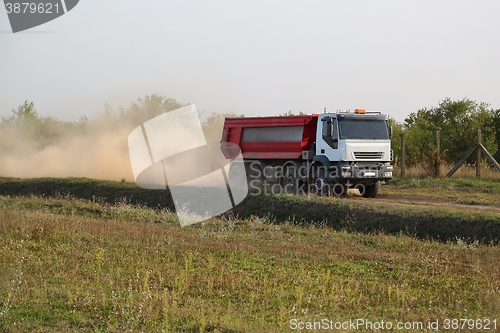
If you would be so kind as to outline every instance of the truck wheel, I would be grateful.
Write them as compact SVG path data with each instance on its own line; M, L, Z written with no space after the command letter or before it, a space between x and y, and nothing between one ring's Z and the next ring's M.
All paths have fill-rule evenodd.
M339 197L346 195L348 190L348 187L340 183L336 183L332 185L331 192L334 196Z
M264 172L263 174L263 169L260 164L256 163L257 162L252 162L247 169L247 173L248 187L249 190L260 190L264 189L265 179Z
M312 186L313 194L319 196L329 195L328 184L326 178L326 173L324 169L320 168L317 172L314 183Z
M299 189L303 186L303 184L298 177L298 172L294 166L288 166L286 169L285 174L282 180L283 190L284 188L284 193L289 194L298 194Z
M373 198L378 194L380 187L380 181L377 181L376 183L369 185L364 185L364 191L361 193L363 197L368 198Z

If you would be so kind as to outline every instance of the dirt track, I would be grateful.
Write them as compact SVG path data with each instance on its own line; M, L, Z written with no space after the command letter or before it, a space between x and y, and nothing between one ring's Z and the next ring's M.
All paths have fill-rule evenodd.
M484 205L468 204L451 201L424 198L404 196L396 196L378 195L376 198L377 201L383 201L392 203L396 204L416 206L445 206L469 210L500 213L500 206L488 205Z

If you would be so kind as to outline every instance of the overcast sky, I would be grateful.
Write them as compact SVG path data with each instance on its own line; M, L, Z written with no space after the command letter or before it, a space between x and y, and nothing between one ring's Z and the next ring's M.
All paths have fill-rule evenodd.
M33 101L39 114L65 120L77 120L83 115L93 117L104 111L104 103L127 106L139 97L155 93L174 98L183 103L192 103L207 114L229 112L248 115L267 115L301 111L309 113L360 108L382 111L401 121L410 113L422 108L436 106L443 98L461 99L465 97L490 103L493 108L500 108L500 1L427 0L413 1L360 0L356 1L173 1L81 0L74 9L55 20L21 33L12 34L5 8L0 8L0 116L7 116L25 100Z

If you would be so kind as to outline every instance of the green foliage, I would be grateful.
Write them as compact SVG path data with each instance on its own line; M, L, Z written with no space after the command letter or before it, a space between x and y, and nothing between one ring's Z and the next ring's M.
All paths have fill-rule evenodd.
M278 114L278 116L298 116L296 115L301 116L305 115L307 114L302 111L301 111L297 114L293 113L292 110L290 110L287 112L282 114Z
M493 116L490 120L489 127L494 130L495 141L497 144L497 148L500 148L500 109L498 109L493 112ZM497 149L496 153L494 153L494 156L497 161L500 161L500 149Z
M424 108L410 114L404 121L404 128L406 132L407 156L406 162L409 166L421 163L430 173L436 161L436 152L435 135L436 131L440 131L441 145L441 160L450 164L456 163L467 151L477 143L477 131L482 130L483 145L493 154L497 153L498 148L495 136L498 130L491 125L496 111L489 109L489 105L483 102L479 103L465 98L461 100L452 100L447 98L440 102L438 107ZM469 162L475 161L472 156Z
M34 102L29 102L26 100L23 104L19 106L17 110L12 110L13 115L9 117L3 118L3 124L26 125L34 125L39 122L40 119L34 107Z
M402 124L397 122L394 118L389 118L388 122L392 129L391 146L391 148L393 151L394 160L393 158L393 164L397 164L400 162L401 156L401 134L403 131L403 126Z
M74 134L83 127L86 123L82 123L63 122L51 117L40 117L37 112L34 106L34 102L26 101L15 110L12 110L12 116L2 118L0 138L2 142L0 145L0 151L9 151L9 147L16 148L12 146L14 140L18 147L23 144L30 142L36 143L35 148L39 149L60 141L68 133Z
M221 114L213 112L203 123L202 125L205 135L207 142L218 142L221 140L224 122L226 117L243 117L244 115L239 116L233 113L227 113Z
M138 98L136 102L132 102L131 106L127 108L120 107L118 120L127 122L134 126L139 126L144 122L159 115L182 107L187 105L179 102L173 98L168 98L156 93L157 94L147 95L143 98Z
M15 110L12 110L12 115L8 117L3 117L0 126L0 152L11 152L16 151L26 153L30 150L38 150L53 145L64 145L69 139L73 139L79 135L90 134L93 138L98 133L111 133L116 130L125 129L132 129L146 121L163 113L185 106L172 98L167 98L158 94L153 94L138 99L128 107L120 107L117 114L109 104L105 104L105 110L99 119L91 120L86 116L81 116L78 122L64 122L51 117L39 117L33 102L26 101ZM123 140L126 144L126 136Z

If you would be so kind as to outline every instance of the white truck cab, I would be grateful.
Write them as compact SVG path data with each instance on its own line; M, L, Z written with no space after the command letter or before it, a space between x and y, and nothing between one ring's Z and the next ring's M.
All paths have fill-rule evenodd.
M327 184L334 182L341 182L348 185L347 187L358 187L370 193L364 196L373 197L377 194L380 186L380 181L389 181L392 177L393 167L390 163L392 159L391 140L391 129L388 123L388 116L383 115L379 112L367 112L363 109L357 109L352 113L327 113L318 115L318 124L316 134L316 148L314 160L323 164L328 171L326 175L321 175L318 181Z

